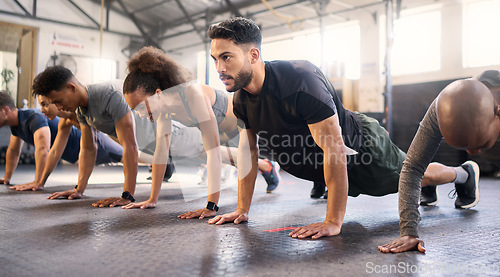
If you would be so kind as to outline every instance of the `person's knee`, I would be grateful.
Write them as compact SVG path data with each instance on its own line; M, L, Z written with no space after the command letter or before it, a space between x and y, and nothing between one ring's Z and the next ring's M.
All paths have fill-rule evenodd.
M439 168L439 164L437 163L430 163L425 172L421 183L422 187L429 185L435 185L439 177L439 170L436 170Z

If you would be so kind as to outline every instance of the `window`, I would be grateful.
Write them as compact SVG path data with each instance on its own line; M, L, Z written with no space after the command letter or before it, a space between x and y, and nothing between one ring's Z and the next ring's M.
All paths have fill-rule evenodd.
M117 68L116 61L111 60L107 59L94 59L93 62L93 76L91 84L92 83L99 83L105 81L116 79L116 74Z
M348 26L332 26L325 31L325 60L326 70L325 75L329 76L334 75L337 77L343 76L349 79L359 79L360 75L360 29L359 24L351 24ZM307 60L319 67L321 66L321 38L318 32L296 36L292 38L262 44L263 60Z
M326 48L325 55L327 71L325 74L328 78L334 75L337 77L343 76L349 79L359 79L360 75L360 28L358 22L347 22L349 23L327 27L325 33L325 42ZM321 42L320 35L318 31L313 32L292 33L288 37L275 39L269 38L262 45L262 58L265 61L280 60L307 60L319 67L321 66L321 50L320 46ZM209 85L215 88L226 89L218 78L213 61L210 58L210 76ZM203 51L198 53L198 82L205 83L205 52Z
M394 42L392 50L392 75L401 75L435 71L439 70L441 66L441 13L438 11L422 12L418 13L407 11L402 13L400 18L394 20ZM381 16L381 47L380 49L381 65L383 68L384 64L386 47L385 16Z
M464 3L463 38L463 59L462 63L464 68L494 65L500 64L500 36L498 35L500 24L500 17L498 16L500 9L500 0L491 0L487 1L468 1Z

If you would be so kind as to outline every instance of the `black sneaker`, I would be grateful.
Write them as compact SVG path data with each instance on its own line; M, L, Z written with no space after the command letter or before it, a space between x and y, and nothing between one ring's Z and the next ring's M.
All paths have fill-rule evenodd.
M326 184L322 182L314 182L313 188L312 188L310 196L312 198L321 198L325 193Z
M168 182L169 180L172 176L175 171L175 167L173 161L172 163L171 158L169 158L169 163L168 161L167 165L163 179L164 182Z
M420 205L425 206L435 206L438 202L437 186L430 185L421 188Z
M267 172L260 171L265 180L267 184L267 188L265 192L270 193L275 190L278 186L280 181L280 176L279 172L280 168L279 164L276 162L265 159L263 160L267 162L271 165L271 169Z
M461 165L469 174L468 178L466 182L462 184L455 183L455 188L457 196L455 203L455 208L468 209L474 207L479 201L479 188L478 186L479 182L480 172L478 164L473 161L468 161Z

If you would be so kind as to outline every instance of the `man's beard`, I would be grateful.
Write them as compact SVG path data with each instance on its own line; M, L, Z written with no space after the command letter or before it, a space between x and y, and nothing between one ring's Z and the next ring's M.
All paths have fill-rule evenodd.
M250 69L246 70L245 68L240 71L236 77L237 78L233 78L234 82L234 86L227 88L228 93L229 92L234 92L248 86L253 78L253 71Z

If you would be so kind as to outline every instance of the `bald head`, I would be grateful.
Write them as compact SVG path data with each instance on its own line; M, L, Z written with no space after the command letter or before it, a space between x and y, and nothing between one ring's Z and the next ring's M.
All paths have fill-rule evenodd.
M456 81L447 86L439 95L437 101L437 115L439 127L442 134L447 143L455 147L475 151L492 147L496 140L500 129L499 108L490 90L482 83L475 79L465 79Z

